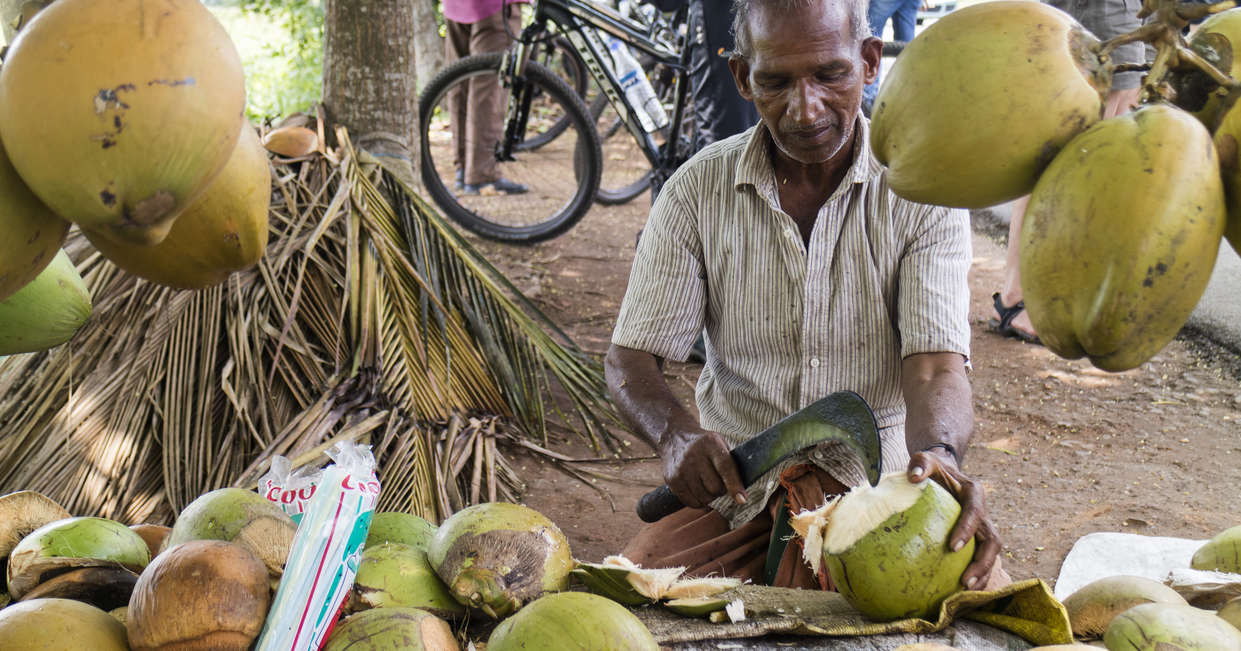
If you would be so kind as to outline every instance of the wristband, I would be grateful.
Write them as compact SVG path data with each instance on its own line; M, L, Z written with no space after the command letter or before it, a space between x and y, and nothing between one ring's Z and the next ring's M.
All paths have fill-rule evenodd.
M933 444L922 449L921 452L928 452L936 448L942 448L950 454L959 467L960 466L961 460L955 448L950 443L943 442Z

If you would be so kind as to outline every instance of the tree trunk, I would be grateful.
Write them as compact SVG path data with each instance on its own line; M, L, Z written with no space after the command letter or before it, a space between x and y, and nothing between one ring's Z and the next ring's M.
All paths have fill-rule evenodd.
M346 127L354 144L374 154L410 163L408 182L413 183L412 161L416 159L417 135L417 109L414 70L414 45L410 35L415 32L414 3L409 0L326 0L325 11L323 99L329 122Z
M415 30L412 32L415 50L415 76L419 92L445 64L444 43L439 33L435 0L412 0L414 14Z

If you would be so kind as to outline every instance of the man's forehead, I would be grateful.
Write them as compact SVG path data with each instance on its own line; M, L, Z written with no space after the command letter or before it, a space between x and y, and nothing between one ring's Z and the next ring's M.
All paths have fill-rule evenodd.
M793 45L804 44L808 46L814 42L854 40L850 1L831 1L813 0L806 3L772 2L755 2L747 17L750 34L756 48L760 43Z

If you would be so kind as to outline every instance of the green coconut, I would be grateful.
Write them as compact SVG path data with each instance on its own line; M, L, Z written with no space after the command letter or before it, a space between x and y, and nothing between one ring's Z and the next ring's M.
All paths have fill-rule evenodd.
M413 514L401 512L381 512L374 515L365 543L367 547L384 543L398 543L406 545L425 551L430 540L436 530L436 526L423 518Z
M643 623L628 609L608 599L594 594L578 592L564 592L542 596L529 604L497 626L488 638L487 651L525 651L535 649L556 649L560 651L654 651L660 648Z
M106 519L91 517L76 517L53 522L43 526L26 536L11 551L6 572L9 595L18 600L45 579L73 568L113 566L139 572L150 562L150 554L144 539L121 523Z
M1109 651L1222 651L1228 649L1241 649L1241 632L1212 612L1185 605L1150 603L1136 606L1120 614L1113 619L1104 636L1104 643Z
M543 515L530 508L510 503L490 502L469 507L452 515L439 526L428 547L428 557L437 574L449 588L455 599L496 619L503 618L543 593L564 590L567 586L568 575L574 565L568 541L558 527Z
M1235 628L1241 630L1241 596L1230 600L1223 605L1217 612L1217 616L1226 621Z
M823 535L822 554L833 583L849 603L866 616L879 620L913 618L934 619L943 599L962 589L960 579L973 557L974 539L955 552L948 548L948 537L961 512L961 507L949 492L934 481L911 483L903 471L885 474L876 487L865 484L854 488L831 505L830 520Z
M1082 586L1063 602L1069 617L1073 635L1084 638L1101 637L1114 617L1134 606L1147 603L1187 604L1186 600L1172 588L1162 583L1145 577L1122 575L1102 578Z
M423 550L409 545L392 542L366 546L363 550L346 608L349 613L379 607L409 607L423 609L439 617L452 618L465 614L465 607L457 602L433 570Z
M0 647L7 650L72 651L129 651L124 626L109 614L95 607L78 601L63 599L36 599L14 604L0 611Z
M1196 570L1241 573L1241 526L1236 526L1225 530L1212 538L1197 550L1191 558L1190 567Z
M1226 208L1216 152L1206 128L1187 112L1166 104L1152 104L1127 114L1102 121L1078 136L1057 156L1036 184L1025 215L1020 242L1020 268L1026 308L1043 343L1056 354L1071 359L1087 356L1097 368L1113 372L1136 368L1156 354L1177 334L1202 296L1211 275L1225 226Z
M875 101L870 134L875 156L888 167L886 181L897 195L917 202L974 208L997 204L1027 194L1049 162L1076 134L1100 119L1105 95L1110 87L1111 71L1095 54L1099 41L1066 13L1042 3L1023 1L997 1L964 6L930 25L908 44L887 73Z
M67 342L87 320L91 312L91 294L69 258L62 249L57 252L52 261L35 279L0 303L0 355L6 355L44 350Z
M166 236L177 216L201 193L224 166L238 141L244 119L244 76L239 56L226 30L199 0L109 0L58 0L37 14L10 45L0 72L0 134L14 167L33 192L60 216L116 239L141 244L156 244Z
M459 647L447 622L425 611L412 608L400 608L386 607L367 610L351 615L337 626L325 642L323 651L457 651Z
M163 544L164 550L191 540L225 540L243 545L263 562L272 578L281 577L297 527L291 518L276 505L255 492L235 487L227 487L208 492L195 499L181 511Z
M50 264L66 238L70 223L60 218L29 189L13 167L2 145L0 145L0 232L5 236L0 238L0 302L31 282Z

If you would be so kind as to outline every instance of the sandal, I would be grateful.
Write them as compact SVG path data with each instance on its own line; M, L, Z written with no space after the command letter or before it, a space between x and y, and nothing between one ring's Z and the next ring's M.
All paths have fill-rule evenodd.
M1024 309L1024 301L1019 301L1011 306L1005 306L1002 301L1000 293L996 291L993 295L994 306L999 319L991 318L987 322L991 330L1001 335L1018 339L1027 343L1042 344L1038 336L1018 329L1012 326L1012 322Z

